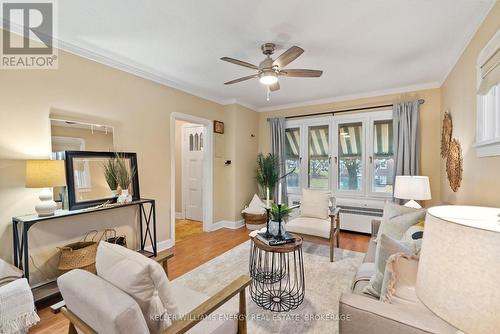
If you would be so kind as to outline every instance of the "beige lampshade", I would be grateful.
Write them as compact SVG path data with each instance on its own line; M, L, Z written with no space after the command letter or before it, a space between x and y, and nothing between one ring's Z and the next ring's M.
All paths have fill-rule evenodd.
M26 188L41 188L62 186L66 185L65 168L64 160L26 160Z
M429 180L428 176L396 176L394 192L394 196L395 198L411 200L431 200L431 194Z
M500 282L500 209L468 206L437 206L429 209L426 216L425 229L418 271L416 292L420 300L435 314L463 332L471 334L478 333L498 333L500 328L500 290L498 286Z

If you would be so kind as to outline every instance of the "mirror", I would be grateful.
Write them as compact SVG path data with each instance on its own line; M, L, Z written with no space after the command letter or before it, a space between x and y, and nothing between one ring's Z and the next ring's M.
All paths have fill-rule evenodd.
M115 158L115 153L111 152L71 151L65 151L66 165L66 177L67 181L69 210L80 209L98 205L108 201L115 201L117 194L116 190L112 190L105 177L105 167L109 162ZM139 183L137 173L137 159L135 153L118 153L122 160L129 175L132 174L128 191L132 200L136 200L140 199L139 188Z
M113 151L114 145L114 129L110 126L51 118L52 159L65 160L65 151L88 151L109 152ZM55 187L53 190L53 198L58 204L59 208L68 209L68 199L66 187ZM85 171L85 175L89 175L90 171L89 169L92 164L86 163L82 163L80 167ZM94 195L88 193L89 197L83 196L82 198L88 198ZM95 192L99 191L96 188Z

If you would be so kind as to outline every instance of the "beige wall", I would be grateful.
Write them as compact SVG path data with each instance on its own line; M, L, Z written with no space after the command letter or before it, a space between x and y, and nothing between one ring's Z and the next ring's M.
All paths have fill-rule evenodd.
M458 139L461 144L463 153L463 178L461 186L455 194L449 186L445 169L445 161L441 159L441 197L442 201L454 204L467 204L500 207L500 178L499 174L500 168L500 156L493 157L477 158L473 145L475 141L476 129L476 71L475 66L478 55L481 50L500 27L500 3L497 2L469 44L441 88L442 116L447 109L451 112L453 124L453 136Z
M107 152L113 150L113 133L111 129L108 133L101 131L95 130L93 134L90 129L71 127L59 126L51 125L51 136L65 137L80 138L84 140L85 144L85 151L98 151Z
M257 184L255 180L256 159L258 152L258 137L259 117L257 113L247 108L238 105L234 105L227 109L228 115L231 119L230 123L235 125L231 129L231 140L227 142L227 149L231 154L232 165L225 167L230 170L230 174L234 181L229 183L233 188L229 191L232 195L229 216L232 220L237 221L241 219L241 211L245 206L249 204L253 194L257 192Z
M12 242L11 217L31 213L37 201L38 190L24 188L24 171L25 159L47 158L51 150L51 134L49 117L109 125L115 127L114 143L117 150L137 152L139 176L142 196L157 199L158 241L170 239L170 116L172 112L184 113L212 120L216 119L225 121L226 130L234 134L232 121L239 122L239 117L226 118L224 106L135 76L62 51L59 54L59 69L34 71L24 70L1 71L0 82L0 159L0 256L10 261L12 252ZM45 224L37 236L30 232L32 240L30 247L34 253L49 244L45 241L59 235L64 235L65 240L79 237L85 230L118 221L131 226L135 223L133 218L117 220L113 211L91 220L87 218L86 223L74 228L74 219L59 220L55 223ZM237 181L228 177L235 165L227 169L224 165L225 155L214 159L214 207L213 222L235 219L234 211L242 209L229 207L227 200L226 187L237 188L234 184L230 185L228 180ZM226 140L227 135L219 135L223 144L231 144L235 138ZM248 189L238 187L238 191L246 196L252 197ZM55 247L51 244L45 257L54 255ZM236 110L240 106L232 106Z
M440 114L440 89L430 89L428 90L416 91L403 94L396 94L374 97L332 103L293 108L263 113L259 113L259 152L270 152L270 128L266 118L307 114L323 112L341 109L382 104L389 104L402 99L415 99L420 98L425 99L425 103L420 107L421 129L421 145L422 149L421 160L421 175L426 175L430 177L431 189L433 199L424 203L424 205L430 205L439 201L440 187L440 168L439 164L440 126L439 122Z

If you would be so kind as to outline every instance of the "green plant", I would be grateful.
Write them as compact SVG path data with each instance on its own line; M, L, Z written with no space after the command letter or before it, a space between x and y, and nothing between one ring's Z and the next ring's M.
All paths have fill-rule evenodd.
M282 203L280 212L282 221L287 219L292 209L291 209L285 204L283 204ZM277 204L273 203L271 206L271 210L270 212L272 220L277 221L278 221L279 217L279 212Z
M135 168L132 167L128 168L127 164L126 159L122 157L119 153L115 153L115 158L117 166L116 180L121 189L125 190L128 189L131 183L133 177L135 176L136 172Z
M116 158L110 158L103 166L105 179L109 187L112 191L116 190L118 186L117 178L118 166L116 160Z
M256 180L259 186L261 194L266 194L266 188L269 188L270 194L273 194L274 189L279 179L279 162L278 158L274 155L270 153L266 155L260 153L257 158Z

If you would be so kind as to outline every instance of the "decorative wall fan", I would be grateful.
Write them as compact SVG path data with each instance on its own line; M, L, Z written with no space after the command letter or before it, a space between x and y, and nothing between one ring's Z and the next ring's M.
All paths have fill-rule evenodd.
M447 158L449 149L450 143L452 139L452 128L453 130L451 115L449 111L445 112L442 124L441 143L441 155L443 158Z
M463 160L461 146L457 139L453 138L450 142L446 164L446 169L449 182L451 188L453 192L457 192L461 184L462 179L463 167Z
M279 76L294 77L320 77L324 71L319 70L303 69L285 69L285 67L301 55L304 51L303 49L297 46L292 46L277 58L274 61L271 57L275 50L276 46L274 43L266 43L261 46L262 53L267 57L257 66L243 61L228 57L222 57L221 60L252 69L258 72L255 74L243 77L226 82L223 84L228 85L244 81L251 79L258 78L260 82L268 87L268 91L276 91L280 89L278 78Z

